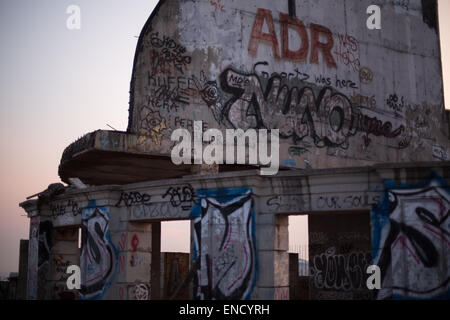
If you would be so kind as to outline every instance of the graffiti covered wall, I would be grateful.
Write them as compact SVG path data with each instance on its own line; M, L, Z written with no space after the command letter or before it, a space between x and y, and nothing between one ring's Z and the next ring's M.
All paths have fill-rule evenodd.
M174 143L170 141L172 130L179 128L194 130L194 120L203 120L203 131L209 128L225 129L230 128L280 129L280 165L305 168L305 163L311 163L314 168L363 165L383 162L443 160L450 150L443 123L442 81L437 30L420 0L390 1L382 5L382 30L370 30L366 27L368 0L329 1L295 0L296 17L288 15L288 1L229 1L223 2L203 1L163 0L143 29L136 52L131 88L129 130L138 136L138 144L146 145L145 150L168 155ZM421 32L409 32L413 28Z
M234 188L232 189L200 189L197 194L200 203L193 208L191 215L194 219L194 261L200 258L200 266L195 278L194 289L194 297L198 299L250 299L256 280L257 270L255 234L254 207L251 188Z
M112 242L109 227L109 222L110 216L108 208L97 206L95 200L88 202L87 207L82 210L82 231L80 263L81 273L81 284L80 297L84 299L101 299L114 278L117 270L117 250Z
M371 242L370 238L369 213L353 213L351 214L338 214L310 215L308 219L309 227L309 244L310 282L309 287L310 299L366 300L372 299L373 295L366 285L367 277L366 269L371 263L372 259L370 249Z
M432 174L430 179L415 186L396 185L390 181L386 182L385 200L372 212L373 252L374 262L381 268L381 289L378 293L377 299L400 299L404 298L413 299L450 299L450 191L445 182L436 174Z

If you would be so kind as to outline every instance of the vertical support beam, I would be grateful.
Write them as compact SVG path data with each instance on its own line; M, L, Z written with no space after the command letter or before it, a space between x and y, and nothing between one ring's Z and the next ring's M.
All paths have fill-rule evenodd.
M258 288L257 299L270 300L289 300L289 265L288 242L288 215L261 214L257 214L256 235L258 252L259 266L260 264L257 286Z
M161 226L161 222L152 222L152 249L151 256L152 254L151 283L151 294L152 300L156 300L160 299L161 285Z
M39 216L35 216L30 218L30 232L28 246L28 262L27 285L27 300L36 300L37 296L37 290L38 268L38 261L39 239Z
M152 223L138 223L126 222L125 228L121 230L115 230L111 227L113 241L118 249L118 259L117 276L114 282L113 288L105 299L124 300L147 300L152 299L151 284L151 272L153 267L152 254Z
M41 300L44 299L51 299L50 290L50 284L49 282L51 270L51 255L53 247L54 241L54 233L53 224L51 218L45 216L41 216L39 224L38 241L38 280L37 295L37 299Z
M30 220L29 244L28 255L28 261L27 284L27 300L33 300L37 299L38 277L38 259L39 237L39 225L40 217L36 215L31 217Z
M49 260L50 270L47 288L47 298L54 300L60 299L67 300L75 300L77 297L77 290L68 290L67 285L67 280L69 276L66 272L68 267L71 265L80 265L80 254L78 246L78 227L73 227L69 228L54 228L54 241Z
M28 268L28 254L29 240L22 240L21 238L20 243L19 268L18 284L17 289L17 298L18 300L22 300L26 299L27 276Z
M194 219L191 219L190 222L190 264L189 268L191 272L195 266L196 261L199 257L199 253L195 243L195 226ZM189 282L189 299L193 300L196 296L196 291L195 293L196 288L194 285L194 281ZM198 271L194 271L194 278L195 276Z
M241 188L200 189L197 194L199 201L192 210L192 215L194 222L195 253L192 258L193 262L198 260L198 271L194 280L195 284L194 298L207 300L214 299L250 299L254 297L254 291L258 268L257 263L254 232L255 224L255 216L252 189L248 187Z
M299 274L299 260L298 253L289 253L289 299L292 300L296 300L297 294L296 295L297 290Z

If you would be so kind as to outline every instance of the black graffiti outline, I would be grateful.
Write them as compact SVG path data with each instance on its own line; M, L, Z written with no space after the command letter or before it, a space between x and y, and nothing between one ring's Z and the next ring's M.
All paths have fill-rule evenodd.
M181 206L183 211L190 210L194 202L195 204L196 195L195 191L190 184L187 184L182 186L176 187L169 187L165 193L162 197L164 199L168 196L170 196L170 202L173 207L177 207Z
M109 257L109 268L98 281L88 285L82 283L81 285L80 294L84 296L90 295L94 293L98 293L102 291L105 285L109 280L115 266L114 261L114 253L106 237L106 235L109 229L109 219L105 219L105 214L96 207L94 212L82 221L81 244L80 252L83 254L83 250L88 250L92 252L92 257L97 264L100 262L101 256L100 250L96 242L93 237L89 232L87 225L89 220L98 216L101 216L105 221L105 225L103 231L100 225L96 221L94 229L98 237L103 240ZM88 246L93 250L89 250Z
M179 44L172 38L163 34L163 39L159 38L159 32L151 33L150 39L150 43L151 47L156 48L161 50L151 50L151 68L153 73L157 73L158 68L160 68L161 72L164 73L168 72L172 66L183 75L183 67L187 68L187 67L192 61L192 57L188 55L184 55L187 51L185 47Z
M366 282L368 275L365 271L371 262L371 253L361 251L345 253L336 253L336 249L333 247L328 249L324 252L314 256L311 260L311 273L316 288L323 289L332 289L348 291L353 290L360 290L367 289Z
M135 192L122 192L118 201L115 205L115 207L119 207L122 202L123 202L126 207L129 207L133 205L142 204L147 204L151 199L151 195L150 195L146 193L141 193L137 191L133 191Z
M391 264L391 249L393 244L399 236L400 234L404 234L408 239L412 245L416 255L424 266L428 267L434 267L438 262L438 252L431 240L421 234L421 232L415 228L400 222L397 222L389 218L389 232L387 236L378 260L378 266L380 267L381 275L381 284L385 279ZM450 282L450 277L447 277L439 286L423 291L397 286L390 286L390 288L418 294L424 294L433 292L448 285ZM415 213L422 222L432 225L447 234L446 230L442 230L441 223L446 220L443 220L438 221L434 219L431 220L423 214L423 207L417 207ZM391 215L398 205L399 201L398 196L393 192L389 192L392 196L389 201L389 215ZM408 193L408 196L423 194L431 190L436 190L436 187L428 187L416 192ZM443 218L447 219L450 213L450 209ZM436 226L436 221L438 225Z
M252 217L252 213L254 206L254 200L251 191L237 201L225 206L216 205L207 198L205 199L207 206L201 208L201 219L193 225L199 245L201 243L200 239L201 235L201 221L207 213L210 205L211 206L215 207L225 221L228 221L228 216L241 208L244 204L250 200L250 213L245 224L246 231L249 236L250 232L250 229ZM227 267L220 279L216 280L216 287L206 286L201 286L200 289L206 300L214 299L223 300L232 299L230 300L242 299L243 294L244 294L253 275L251 271L247 273L242 281L242 284L237 288L228 296L221 292L219 285L228 272L234 265L237 261L232 261ZM208 279L208 284L213 283L211 278L212 272L211 267L212 263L210 255L206 254L205 256ZM220 251L225 250L225 242L229 236L229 227L228 223L225 223L225 230L219 247ZM254 259L255 252L250 239L245 239L250 242L249 247L251 252L248 254L250 261L250 266L249 270L252 270L255 263ZM194 277L198 287L198 274ZM198 248L201 253L201 246Z
M264 90L259 76L255 72L251 73L241 72L229 67L220 74L221 90L232 95L225 103L222 109L223 115L234 128L238 127L229 117L230 109L234 103L240 100L247 104L246 117L254 117L255 124L254 129L270 129L265 122L258 98L262 99L266 104L272 94L272 98L278 105L279 110L284 116L295 108L302 113L294 113L301 118L299 123L306 126L303 130L307 132L299 135L294 128L290 134L280 132L280 137L286 139L291 137L296 144L308 135L312 138L316 147L340 147L344 149L348 149L348 138L359 132L364 132L364 142L367 147L370 143L369 135L382 136L389 138L397 137L406 130L403 124L393 131L391 121L383 122L377 118L362 114L360 110L354 107L348 97L328 86L323 86L317 97L313 89L307 85L300 89L295 86L289 88L286 84L282 84L282 77L278 75L273 75ZM347 132L341 137L342 141L333 141L328 136L321 137L316 130L315 122L323 117L322 104L341 99L342 105L336 104L327 116L329 120L333 112L340 118L339 124L334 127L329 123L332 130L337 133L346 125L348 126ZM255 87L245 94L251 98L242 98L246 89L238 86L229 84L229 73L233 73L242 78L246 78L244 85L248 84L251 79L256 80ZM351 112L349 124L345 124L346 119L343 108L347 108ZM304 107L299 105L304 97L309 99ZM283 93L282 102L278 101ZM294 98L297 104L292 105ZM263 61L257 64L265 64ZM273 86L276 81L277 86Z
M62 216L69 212L66 211L67 208L70 208L69 214L70 212L74 216L81 215L82 211L82 208L78 205L79 204L71 199L69 199L66 204L61 204L51 205L50 210L51 210L51 214L53 218L57 218L58 216Z

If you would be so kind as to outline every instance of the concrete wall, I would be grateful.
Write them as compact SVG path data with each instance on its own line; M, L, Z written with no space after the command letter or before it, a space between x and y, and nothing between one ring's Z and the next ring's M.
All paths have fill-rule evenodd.
M30 241L21 239L20 242L19 266L19 271L17 291L17 299L19 300L23 300L27 298L26 294L27 290L27 286L28 256L28 252L29 242Z
M366 272L368 266L372 264L370 230L370 217L368 211L361 213L351 213L311 215L308 220L309 240L309 260L311 273L309 291L311 299L366 300L372 299L375 295L367 287L366 282L369 275Z
M427 1L428 7L423 7L421 0L396 1L348 0L337 1L319 0L294 0L296 17L289 17L288 1L249 0L245 1L162 0L142 31L136 52L131 85L129 131L134 133L132 147L148 153L169 155L174 143L169 140L173 130L182 127L192 131L195 120L203 120L203 130L210 128L258 128L279 129L281 134L280 165L305 168L307 160L315 168L348 167L384 162L403 162L448 160L450 156L448 129L444 114L438 30L434 15L436 1ZM381 6L381 30L368 30L366 8L375 2ZM112 144L108 139L103 144Z
M392 180L385 183L385 191L381 205L372 212L373 250L374 261L382 270L382 288L377 295L377 299L402 299L406 298L423 299L450 299L449 281L450 277L450 225L449 221L450 205L450 189L447 181L436 175L432 175L429 179L415 183L401 184Z
M344 259L343 274L351 277L354 273L346 262L351 260L353 251L366 253L370 245L370 222L367 213L354 221L344 213L370 212L383 203L385 190L390 189L382 182L390 180L410 185L429 178L431 172L442 181L450 181L449 163L426 163L419 166L402 167L388 166L326 170L308 170L293 172L282 172L272 177L257 176L254 170L205 176L188 176L182 179L157 181L118 186L107 186L68 190L37 209L37 201L29 201L21 204L31 214L30 235L39 234L35 229L37 219L52 222L54 235L48 262L51 278L42 286L37 281L38 262L35 256L39 250L30 245L29 261L36 261L36 265L29 263L28 282L28 297L42 289L50 290L61 280L57 275L59 263L57 259L60 255L70 257L76 237L60 234L64 230L82 227L81 254L82 288L78 293L78 299L157 299L152 293L161 290L153 278L152 272L158 272L154 264L164 263L164 259L152 261L160 248L154 243L154 224L163 220L190 219L192 223L191 268L198 258L200 263L192 284L193 298L204 299L290 299L288 239L288 214L309 214L312 222L320 220L319 227L311 227L312 262L316 265L314 277L326 271L319 262ZM406 225L423 218L430 222L433 232L437 227L433 223L440 222L440 229L444 228L445 202L450 193L443 186L439 191L441 202L433 200L434 193L413 200L434 214L417 216L416 210L403 210ZM438 234L424 229L418 242L433 242L430 253L439 251L439 264L423 265L433 282L446 277L445 262L448 258L447 229ZM379 231L378 242L372 242L374 257L387 255L377 255L377 250L386 251L393 239L384 237L399 219L393 216L385 219L383 224L375 223L381 218L372 217L373 234ZM67 210L61 215L52 215L52 209L58 204L76 203L81 210L80 225L72 225L73 210ZM379 258L385 285L394 280L388 271L393 260L402 257L406 251L392 252L392 259ZM366 292L349 290L341 280L342 288L317 288L321 291L332 291L338 298L350 293L353 298L362 298ZM440 290L447 291L449 286L443 282ZM386 211L380 211L381 217L390 217ZM327 240L316 235L320 232L326 234ZM341 247L329 250L337 242ZM37 298L50 298L48 294ZM325 298L316 294L315 298Z
M64 151L61 163L66 165L65 178L81 174L94 184L115 184L81 189L70 189L46 202L30 201L21 204L30 218L27 298L32 299L51 299L64 294L65 268L70 263L81 264L82 286L76 297L82 299L158 299L161 293L160 268L160 221L186 219L192 220L192 266L199 261L192 287L193 299L290 299L288 240L288 214L328 214L326 223L346 221L343 212L373 211L374 256L383 268L383 281L389 287L401 286L400 292L380 292L379 297L411 296L406 292L430 290L424 280L411 289L408 283L424 269L436 294L448 293L448 273L443 266L448 265L448 231L445 227L447 189L420 190L424 195L412 200L419 205L412 211L400 206L383 207L386 189L399 198L399 186L393 189L382 182L387 179L400 183L415 183L427 177L432 169L447 182L450 176L448 160L450 156L448 124L444 115L440 58L435 1L408 0L404 1L341 0L296 0L290 10L287 1L250 0L246 1L166 0L160 2L144 27L138 41L131 80L129 125L127 133L97 131L78 140ZM256 170L214 175L194 175L181 178L126 184L131 182L163 178L161 171L177 171L167 157L175 144L169 139L174 129L183 128L194 131L194 120L203 120L203 131L209 128L280 129L280 164L307 170L281 172L275 177L261 177ZM415 257L405 258L407 235L414 224L429 223L435 235L424 232L411 241L425 247L426 255L418 258L424 265L409 272L406 267ZM325 242L313 250L314 276L323 271L316 262L349 260L352 255ZM375 2L381 5L382 30L366 29L366 8ZM368 234L368 222L357 222L357 232ZM133 164L149 163L144 176ZM405 245L396 250L390 250L393 238ZM82 228L80 251L78 255L76 230ZM321 279L316 278L313 296L320 298L316 291ZM392 274L392 263L401 265L396 274ZM367 250L369 243L365 240L357 250ZM332 234L337 222L322 232ZM430 295L416 294L422 299ZM335 296L343 297L342 289Z
M66 228L55 228L53 231L54 236L53 240L53 244L50 250L50 273L48 277L46 289L47 293L51 295L47 299L76 299L78 295L76 290L69 290L66 283L69 276L66 272L68 267L71 265L80 265L80 250L78 247L78 242L79 228L75 227L70 227Z

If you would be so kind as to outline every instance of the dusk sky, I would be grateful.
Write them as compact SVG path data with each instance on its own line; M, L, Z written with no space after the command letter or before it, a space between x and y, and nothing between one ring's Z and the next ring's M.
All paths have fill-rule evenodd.
M157 0L69 0L0 0L0 38L1 42L0 77L0 148L1 152L0 165L0 277L18 270L19 239L28 239L29 220L24 210L17 205L27 197L43 190L51 183L60 182L57 170L62 153L65 147L82 135L98 129L109 130L108 124L118 130L126 130L128 118L129 87L135 48L140 31L156 4ZM446 101L450 101L450 18L450 0L439 0L442 58ZM163 224L162 251L189 251L189 222ZM66 27L67 7L72 4L81 7L81 30L70 30ZM290 232L290 244L307 244L306 219L295 220L289 224L302 232Z

